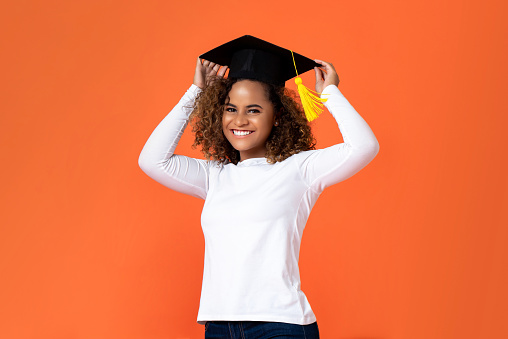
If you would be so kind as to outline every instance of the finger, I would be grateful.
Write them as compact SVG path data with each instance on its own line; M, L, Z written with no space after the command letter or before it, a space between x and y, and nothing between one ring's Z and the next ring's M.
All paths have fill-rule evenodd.
M318 82L318 83L323 81L323 77L321 69L317 67L314 67L315 71L316 78L316 82Z
M317 64L318 62L321 66L318 68L320 69L324 72L327 72L323 69L326 69L326 65L323 64L323 61L315 59L314 62L315 60Z
M336 72L334 65L332 63L328 63L329 67L330 70L334 72Z
M323 80L326 80L328 78L328 74L324 71L322 69Z
M210 63L210 61L202 59L204 60L203 65L203 66L208 67L208 66Z
M220 70L217 75L220 75L218 76L224 77L224 76L226 72L228 67L227 66L223 66Z
M328 65L331 64L322 60L316 59L314 59L314 61L322 65Z
M215 73L220 69L221 65L217 64L216 63L214 67L213 65L213 70Z
M321 69L323 68L318 68L320 71L320 73L323 79L327 79L326 78L328 75L326 71L327 70Z
M314 61L322 65L325 70L334 69L332 64L324 61L322 60L315 59Z

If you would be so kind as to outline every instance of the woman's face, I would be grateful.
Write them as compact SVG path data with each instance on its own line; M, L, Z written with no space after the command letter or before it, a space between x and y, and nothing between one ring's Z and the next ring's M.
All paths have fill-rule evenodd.
M273 105L269 100L268 96L262 83L250 80L242 80L233 84L228 96L222 118L223 133L234 148L240 152L240 160L242 161L246 159L253 158L265 157L266 149L266 141L270 134L275 121L275 114Z

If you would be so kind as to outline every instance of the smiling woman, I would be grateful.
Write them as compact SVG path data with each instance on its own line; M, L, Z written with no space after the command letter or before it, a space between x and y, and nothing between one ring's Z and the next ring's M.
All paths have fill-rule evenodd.
M176 191L204 199L201 221L205 242L205 255L202 286L197 322L204 326L205 338L252 339L284 338L319 339L317 319L301 286L298 263L302 235L311 210L323 190L352 176L368 164L377 154L379 145L371 129L338 89L339 79L333 64L316 59L312 60L252 36L244 36L209 51L197 59L194 81L180 101L155 129L143 148L138 161L143 171L153 179ZM321 149L314 149L315 142L308 122L315 117L315 103L306 96L303 107L295 99L295 93L284 87L285 81L295 77L296 66L302 73L314 68L316 76L316 93L327 97L326 106L336 121L345 142ZM195 142L193 147L200 145L206 160L173 153L190 119L194 122ZM309 95L300 87L301 79L297 77L300 95ZM226 79L226 65L230 65L230 71Z
M296 96L295 92L285 87L249 79L230 79L217 76L209 76L210 84L203 89L196 98L193 111L190 116L195 134L194 148L200 146L206 159L215 160L223 164L230 163L236 164L241 161L251 158L266 158L268 163L273 163L284 160L294 154L304 151L315 149L315 140L308 122L305 117L302 106L295 100ZM252 134L246 134L245 131L252 131Z

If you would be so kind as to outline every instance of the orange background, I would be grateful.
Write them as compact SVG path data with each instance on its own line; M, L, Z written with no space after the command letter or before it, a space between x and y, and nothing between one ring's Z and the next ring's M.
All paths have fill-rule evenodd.
M120 338L125 339L204 338L204 327L196 323L203 269L204 240L199 220L203 201L169 190L146 176L137 165L139 153L151 132L174 106L192 82L197 55L244 34L254 35L305 55L334 63L339 74L341 91L372 128L380 143L380 152L370 164L352 178L326 189L315 206L304 233L300 258L302 286L317 317L322 338L361 339L393 339L508 338L508 286L506 142L507 44L506 5L501 1L330 1L326 2L264 1L13 1L1 4L0 19L2 53L1 130L0 338ZM337 125L327 111L313 125L319 149L342 141ZM193 135L188 127L175 152L201 158L200 150L191 150ZM304 73L304 83L313 88L314 72Z

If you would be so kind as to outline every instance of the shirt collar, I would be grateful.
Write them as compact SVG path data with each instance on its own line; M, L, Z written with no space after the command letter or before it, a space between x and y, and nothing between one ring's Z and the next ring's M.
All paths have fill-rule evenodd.
M260 164L267 164L267 159L264 157L260 158L252 158L246 159L237 163L237 166L242 166L240 167L249 166Z

